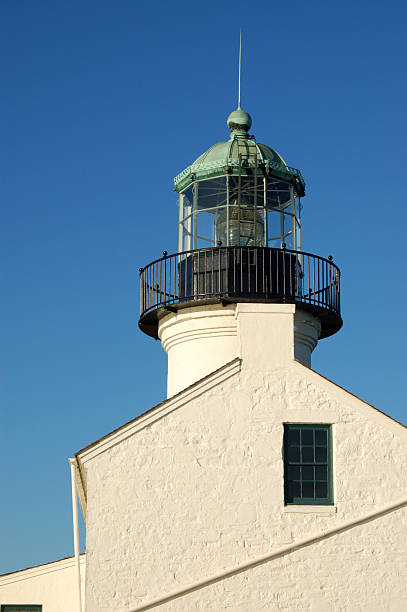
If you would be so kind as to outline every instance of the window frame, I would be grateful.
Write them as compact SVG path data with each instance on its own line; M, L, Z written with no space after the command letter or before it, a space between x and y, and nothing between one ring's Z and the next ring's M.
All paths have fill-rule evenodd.
M32 612L42 612L43 608L42 604L25 604L27 605L21 604L1 604L0 612L12 612L16 611L27 612L31 611Z
M333 468L332 429L332 424L312 423L284 423L283 444L284 482L284 506L291 506L299 505L303 506L330 506L334 505ZM288 431L298 430L302 431L309 430L323 430L327 432L327 457L326 462L316 462L315 457L313 462L293 461L288 459ZM326 497L295 497L288 494L288 484L294 479L289 479L288 474L288 468L293 465L302 467L309 466L327 465L327 493ZM317 446L314 439L313 448ZM298 448L302 448L301 440ZM315 476L313 482L316 482Z

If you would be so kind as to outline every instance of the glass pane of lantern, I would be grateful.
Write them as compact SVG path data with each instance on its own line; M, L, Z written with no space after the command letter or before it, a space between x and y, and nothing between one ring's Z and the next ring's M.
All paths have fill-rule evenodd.
M270 178L266 178L266 189L267 207L271 209L276 208L280 210L290 201L291 193L290 189L290 185L284 181L278 179Z
M181 250L186 251L191 250L192 246L192 215L189 218L183 221L181 227L180 231L182 232L182 245Z
M289 211L289 207L288 205L282 214L281 212L280 224L282 235L283 241L286 245L286 248L290 249L294 248L293 242L292 237L293 239L293 217Z
M264 246L264 235L263 202L264 197L263 188L263 180L255 177L236 177L234 176L229 178L229 213L226 208L219 211L216 222L216 233L223 245L236 246ZM258 208L254 207L256 202L261 206Z
M180 219L179 234L179 241L180 249L184 251L192 250L193 246L192 234L193 226L193 186L190 186L182 195L183 204L181 214L182 212L182 218Z
M216 219L216 240L220 242L225 246L264 246L264 226L263 215L257 210L251 207L237 206L229 206L229 220L227 216L228 212L227 207L220 209ZM229 224L229 232L227 230Z
M198 183L197 188L198 197L197 198L197 206L198 210L213 208L227 204L227 196L226 177L219 177L213 179L205 180Z
M255 203L254 200L255 184L252 177L240 177L240 182L238 177L234 176L229 178L229 203L234 206L238 206L239 202L241 206L249 207L253 207Z
M196 244L195 248L199 249L204 248L211 248L215 246L214 235L214 213L207 211L195 211L196 219Z
M184 193L184 207L193 207L193 185L191 185Z
M268 246L281 248L282 242L286 244L287 248L294 248L295 246L293 239L294 234L293 229L293 212L292 187L285 181L269 177L266 180L266 196L268 213Z

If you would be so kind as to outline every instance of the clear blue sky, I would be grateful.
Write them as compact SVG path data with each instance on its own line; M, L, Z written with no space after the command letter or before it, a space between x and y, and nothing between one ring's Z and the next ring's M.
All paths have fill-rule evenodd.
M166 358L160 344L138 331L138 268L177 246L177 207L171 179L213 143L227 138L226 117L236 106L238 30L243 26L244 44L242 106L251 113L257 139L277 149L290 165L301 169L307 184L303 218L303 249L326 256L332 254L343 272L343 328L336 336L320 342L312 360L315 369L397 419L407 423L405 398L406 306L405 252L406 204L406 5L404 1L319 1L206 3L85 0L3 0L0 5L2 72L1 198L3 206L1 270L2 300L2 456L0 573L73 554L68 456L165 398Z

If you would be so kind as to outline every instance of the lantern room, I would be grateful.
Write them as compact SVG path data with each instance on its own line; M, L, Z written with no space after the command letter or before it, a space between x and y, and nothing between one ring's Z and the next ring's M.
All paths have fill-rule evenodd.
M139 326L148 335L158 339L159 321L171 312L191 307L242 302L293 303L317 317L321 325L320 337L326 337L336 332L343 325L340 313L340 271L331 259L301 251L301 199L305 194L305 185L300 171L287 165L282 157L269 146L257 142L254 136L249 134L252 122L250 115L239 106L227 119L230 136L229 140L212 146L174 179L174 188L178 195L178 251L174 253L163 252L163 256L140 269L141 312Z
M198 249L219 246L268 247L287 248L297 250L301 249L301 198L305 193L305 186L300 171L289 167L278 153L266 145L259 143L248 133L252 123L250 115L240 107L229 115L227 123L231 132L229 141L215 144L175 178L175 189L179 194L179 251L183 252Z

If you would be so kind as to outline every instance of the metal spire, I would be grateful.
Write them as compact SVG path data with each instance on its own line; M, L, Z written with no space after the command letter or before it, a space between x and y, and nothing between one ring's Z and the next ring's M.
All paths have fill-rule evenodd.
M242 45L242 29L240 29L240 35L239 56L239 63L238 84L238 109L242 108L241 107L241 65Z

